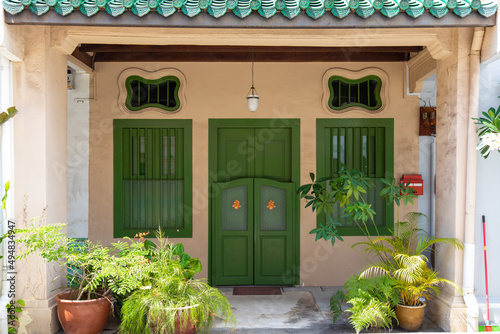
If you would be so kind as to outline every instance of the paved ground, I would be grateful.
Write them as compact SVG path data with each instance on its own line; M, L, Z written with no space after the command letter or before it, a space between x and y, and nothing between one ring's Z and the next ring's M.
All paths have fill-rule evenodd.
M337 291L338 287L309 287L283 288L283 295L279 296L232 296L232 288L219 288L230 302L237 320L236 331L243 334L281 334L290 333L315 334L338 333L356 333L348 321L347 314L342 315L333 325L329 302L332 295ZM420 332L444 332L429 320L425 319ZM209 333L219 333L230 332L220 322L215 322ZM406 333L408 332L397 327L391 333Z

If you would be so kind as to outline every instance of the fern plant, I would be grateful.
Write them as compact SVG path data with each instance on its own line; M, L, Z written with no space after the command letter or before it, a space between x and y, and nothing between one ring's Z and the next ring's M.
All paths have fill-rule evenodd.
M158 245L151 242L145 242L148 253L144 258L145 262L141 263L139 267L135 266L129 267L142 282L141 286L125 299L121 312L122 316L122 322L120 328L120 333L174 333L176 328L182 331L194 325L201 331L207 331L216 315L228 324L234 325L235 321L229 302L217 289L209 286L206 282L194 279L194 274L201 271L201 264L198 259L193 259L185 253L182 244L173 245L165 240L160 233L157 234L158 240Z
M362 329L374 328L385 328L392 331L392 325L393 319L397 319L394 310L387 302L383 302L367 294L363 296L364 292L361 290L360 295L362 296L353 298L348 301L352 306L352 307L346 311L352 313L348 320L358 334Z
M357 333L370 327L392 329L393 319L397 320L394 311L394 307L399 301L399 292L395 287L394 282L390 277L384 276L365 278L354 275L348 279L344 285L343 289L338 291L330 300L330 304L334 323L343 311L341 305L342 301L346 301L352 306L344 312L350 312L349 321Z

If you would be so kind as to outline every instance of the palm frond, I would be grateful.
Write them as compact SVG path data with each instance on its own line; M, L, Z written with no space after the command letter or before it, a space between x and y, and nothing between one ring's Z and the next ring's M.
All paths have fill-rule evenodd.
M391 272L390 269L385 266L381 264L382 265L375 265L371 266L365 270L360 274L360 278L367 278L379 276L391 276Z
M457 249L462 250L464 247L462 242L455 238L440 238L425 236L424 236L419 239L415 252L417 254L421 254L427 250L431 250L432 252L431 246L435 244L439 244L440 243L453 246Z

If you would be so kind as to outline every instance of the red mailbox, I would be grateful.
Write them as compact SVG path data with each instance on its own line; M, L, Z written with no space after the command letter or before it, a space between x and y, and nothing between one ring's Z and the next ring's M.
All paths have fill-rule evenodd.
M417 192L413 193L416 195L423 195L423 182L422 175L418 174L404 174L400 180L400 181L403 185L407 185L408 183L408 187L413 189Z

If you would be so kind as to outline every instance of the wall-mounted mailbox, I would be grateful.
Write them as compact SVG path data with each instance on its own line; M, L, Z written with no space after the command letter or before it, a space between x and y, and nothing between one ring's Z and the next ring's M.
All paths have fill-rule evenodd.
M422 175L418 174L404 174L400 180L400 181L403 185L407 185L408 183L408 187L413 189L417 192L413 193L416 195L423 195L423 182Z

